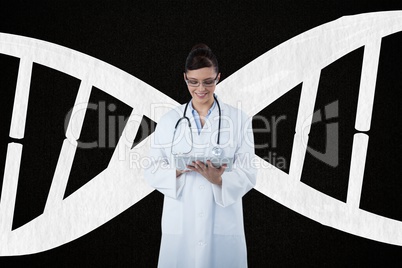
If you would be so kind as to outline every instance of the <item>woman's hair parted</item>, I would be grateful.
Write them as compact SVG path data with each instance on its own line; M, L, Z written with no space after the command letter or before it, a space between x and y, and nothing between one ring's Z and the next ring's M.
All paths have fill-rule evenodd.
M218 62L216 57L208 46L202 43L201 43L194 46L193 47L187 57L185 64L185 73L189 70L195 70L206 67L214 67L216 73L220 73L219 72Z

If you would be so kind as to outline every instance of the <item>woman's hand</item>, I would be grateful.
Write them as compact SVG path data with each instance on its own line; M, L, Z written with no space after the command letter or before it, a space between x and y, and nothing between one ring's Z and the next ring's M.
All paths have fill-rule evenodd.
M225 170L227 166L228 165L224 164L220 167L218 168L214 167L210 160L207 160L207 164L205 164L200 161L193 161L193 166L187 165L187 168L191 169L191 170L199 173L200 174L213 184L222 185L222 178L221 176Z

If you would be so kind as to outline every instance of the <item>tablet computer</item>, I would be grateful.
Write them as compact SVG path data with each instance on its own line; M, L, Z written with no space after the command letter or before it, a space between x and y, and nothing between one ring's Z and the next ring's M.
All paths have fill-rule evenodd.
M221 165L226 164L227 166L225 170L225 172L227 171L231 171L233 166L233 158L225 157L219 158L221 157L207 157L201 156L203 157L185 156L176 156L174 157L175 161L176 169L181 170L188 170L187 165L192 165L193 161L197 161L198 160L204 163L205 164L207 160L210 160L214 166L219 168Z

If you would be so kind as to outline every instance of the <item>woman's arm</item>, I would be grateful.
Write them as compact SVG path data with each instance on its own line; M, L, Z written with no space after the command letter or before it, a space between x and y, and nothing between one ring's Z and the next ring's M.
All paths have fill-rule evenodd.
M166 196L173 198L178 198L185 184L185 176L181 172L176 170L174 163L171 163L170 156L170 145L174 128L174 123L170 122L169 117L169 113L168 115L163 116L157 125L154 133L150 137L150 143L149 160L149 164L145 169L144 177L148 184L162 193Z
M221 175L222 181L221 185L212 184L214 197L216 203L224 207L228 206L236 202L240 199L251 189L256 185L256 176L257 170L255 166L253 166L255 154L254 149L254 140L251 121L248 118L246 114L242 113L242 117L240 131L240 135L238 135L238 145L235 152L234 159L234 165L231 172L225 172Z

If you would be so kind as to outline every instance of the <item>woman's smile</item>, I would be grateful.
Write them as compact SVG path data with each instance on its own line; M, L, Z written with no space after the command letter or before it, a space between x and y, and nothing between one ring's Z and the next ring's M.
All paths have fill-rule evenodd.
M208 92L194 92L196 96L202 99L203 99L207 96Z

